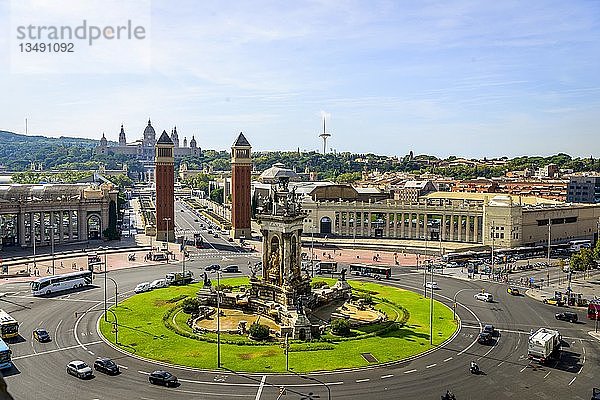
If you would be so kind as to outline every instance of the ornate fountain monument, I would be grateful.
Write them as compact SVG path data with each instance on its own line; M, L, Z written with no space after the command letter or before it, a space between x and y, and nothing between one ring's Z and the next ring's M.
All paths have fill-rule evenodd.
M308 316L312 309L333 301L350 299L351 289L345 279L345 270L337 284L326 290L311 291L311 278L301 267L301 238L305 214L301 209L295 190L289 188L289 179L295 176L295 172L284 168L278 168L276 176L269 177L278 183L272 185L268 195L259 198L257 204L257 219L261 226L263 248L262 261L262 275L257 276L258 269L253 269L250 279L250 288L244 292L235 294L217 292L213 286L207 286L198 292L198 297L204 305L214 305L218 296L222 307L240 308L272 319L280 326L280 336L309 341L319 329L320 323L313 324Z

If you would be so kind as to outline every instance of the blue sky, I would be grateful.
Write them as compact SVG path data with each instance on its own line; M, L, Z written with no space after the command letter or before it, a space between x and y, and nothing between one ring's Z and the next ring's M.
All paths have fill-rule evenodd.
M328 147L341 151L402 155L411 151L441 156L458 155L473 157L533 154L547 155L562 152L582 156L600 156L600 7L599 1L243 1L151 1L150 68L130 73L12 73L8 61L10 7L8 0L0 0L0 129L23 132L25 117L29 120L30 133L100 138L104 131L109 140L116 140L122 122L131 141L140 138L149 116L157 131L177 126L180 138L195 136L202 148L228 149L238 132L243 131L256 150L320 150L321 115L326 115L331 136Z

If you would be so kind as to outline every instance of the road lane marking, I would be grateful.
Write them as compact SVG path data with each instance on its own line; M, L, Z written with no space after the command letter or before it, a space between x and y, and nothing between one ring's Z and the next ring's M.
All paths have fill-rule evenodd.
M523 373L522 372L530 365L526 365L526 366L522 368L519 372Z
M413 370L404 371L404 374L407 374L412 373L417 371L417 369L411 369Z
M370 381L370 378L364 378L366 379L361 379L354 381L357 383L367 382Z
M95 300L75 299L57 298L47 297L42 299L47 300L61 301L72 302L80 302L94 303L98 302ZM5 296L8 297L12 298L29 299L40 299L40 297L32 296Z
M575 381L577 377L574 377L570 382L568 385L569 386L571 386L574 381Z
M390 378L394 376L393 374L387 374L389 375L385 375L381 376L381 379L385 379Z
M543 379L545 379L550 375L551 371L549 371L544 377Z
M501 361L497 366L498 367L500 367L504 362L505 361Z
M263 375L261 381L256 395L255 400L260 400L266 379L266 375Z
M437 363L436 363L426 366L426 370L427 369L437 366Z
M453 357L450 357L442 361L445 362L449 361L453 359Z
M122 369L126 369L127 371L128 367L127 366L119 365L117 366Z
M79 343L78 345L74 345L72 346L55 349L37 353L20 356L14 357L12 357L12 360L16 360L28 358L57 352L72 349L79 347L80 347ZM85 343L87 346L101 343L105 343L101 340Z

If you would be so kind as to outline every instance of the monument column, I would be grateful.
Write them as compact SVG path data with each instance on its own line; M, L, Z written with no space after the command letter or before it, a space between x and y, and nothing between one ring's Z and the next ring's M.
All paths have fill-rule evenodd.
M232 170L231 187L232 204L231 219L231 237L238 239L241 238L251 238L251 172L252 168L251 151L251 146L241 131L231 148L232 152L231 166Z
M69 210L67 211L68 219L68 239L69 241L73 241L73 223L72 225L73 217L73 211Z
M174 238L175 223L174 208L174 144L164 129L155 146L155 175L156 197L155 207L156 215L156 240L171 242Z
M458 241L461 242L463 241L462 236L462 225L463 217L462 215L458 215L458 228L457 226L458 232Z
M23 247L27 246L26 245L25 240L25 228L24 213L20 209L17 215L18 233L18 237L19 245Z
M446 215L444 212L442 215L442 221L440 227L440 233L442 241L446 240Z

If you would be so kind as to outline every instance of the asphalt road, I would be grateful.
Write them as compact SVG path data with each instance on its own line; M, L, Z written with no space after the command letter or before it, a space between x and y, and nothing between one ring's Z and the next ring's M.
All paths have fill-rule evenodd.
M109 399L277 399L281 385L288 389L283 399L329 398L325 385L310 379L316 379L326 382L334 399L395 399L399 398L436 399L449 388L460 399L589 399L592 386L598 385L596 371L600 362L599 354L600 344L586 333L594 327L580 311L580 323L574 324L555 320L554 315L557 309L525 297L514 297L507 294L505 285L488 282L468 282L440 276L434 277L441 289L435 292L436 299L451 305L453 295L462 290L457 296L461 328L457 336L447 345L421 357L392 365L342 372L317 374L307 377L292 375L248 375L217 371L195 371L184 368L165 367L120 353L101 341L96 331L97 320L101 317L103 306L103 277L98 275L92 288L49 298L32 298L27 284L7 284L3 286L2 307L19 320L22 339L10 344L15 367L6 375L9 391L18 399ZM210 245L195 252L186 264L199 277L205 266L216 262L222 265L237 264L246 272L248 262L258 261L256 255L241 253L226 240L203 233L189 211L178 211L177 224L181 228L200 231ZM526 344L530 330L541 326L558 328L566 343L559 361L543 367L526 360ZM131 295L136 283L164 277L165 273L181 268L180 264L141 267L108 272L119 283L119 300ZM65 367L70 360L81 359L91 364L98 355L112 357L122 367L122 374L113 377L98 373L91 380L80 380L66 374ZM422 292L423 274L407 267L395 271L393 279L383 283ZM168 389L148 384L148 372L164 367L181 379L179 388ZM493 323L500 333L493 345L485 346L474 342L483 323ZM34 341L31 336L32 329L44 326L53 338L52 342L44 344ZM483 303L475 300L472 295L483 288L494 295L496 303ZM467 372L470 360L476 360L484 373L477 376ZM114 301L114 285L108 281L109 302Z

